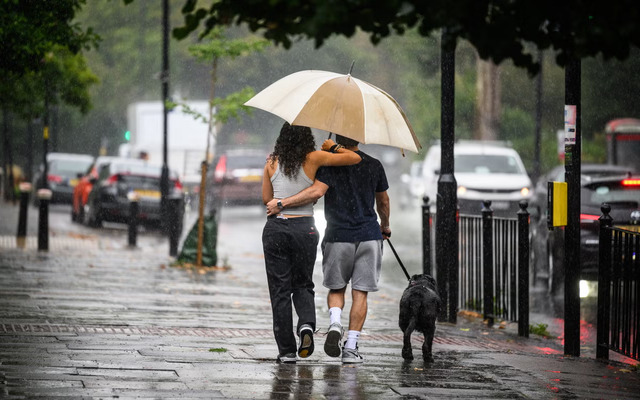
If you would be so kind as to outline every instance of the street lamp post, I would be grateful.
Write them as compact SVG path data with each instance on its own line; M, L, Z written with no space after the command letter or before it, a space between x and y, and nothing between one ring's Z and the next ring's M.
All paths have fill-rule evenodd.
M442 34L441 57L441 166L438 184L436 226L437 230L436 241L436 255L438 290L444 304L438 320L455 323L457 319L458 297L457 285L458 273L458 228L456 219L457 209L457 184L454 174L454 113L455 43L451 44L446 40L448 34L446 28Z

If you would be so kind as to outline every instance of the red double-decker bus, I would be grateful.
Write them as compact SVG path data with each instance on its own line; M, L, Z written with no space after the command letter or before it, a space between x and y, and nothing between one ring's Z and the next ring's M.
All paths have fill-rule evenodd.
M607 140L608 154L608 164L627 166L640 171L640 119L630 118L623 118L621 119L615 119L608 122L605 128Z

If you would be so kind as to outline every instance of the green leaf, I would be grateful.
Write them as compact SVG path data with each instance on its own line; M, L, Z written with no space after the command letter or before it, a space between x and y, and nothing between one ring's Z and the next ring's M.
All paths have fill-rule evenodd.
M225 348L211 348L210 347L209 352L223 353L227 352L227 349Z

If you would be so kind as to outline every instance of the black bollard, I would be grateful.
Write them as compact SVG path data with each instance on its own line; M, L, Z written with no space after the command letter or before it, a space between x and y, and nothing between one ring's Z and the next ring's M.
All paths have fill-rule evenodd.
M26 242L27 227L27 223L29 200L29 196L32 189L31 184L27 182L24 182L19 185L20 191L20 205L19 216L16 239L17 247L21 248L25 248Z
M184 198L181 194L175 196L171 196L167 199L168 203L169 245L170 245L169 256L177 256L178 252L178 244L182 231L183 224Z
M601 208L602 214L599 220L600 227L599 232L599 255L598 278L597 325L596 348L596 358L602 360L609 360L610 334L611 277L612 231L613 219L609 214L611 210L611 206L606 203L602 203Z
M128 196L129 202L128 230L128 246L132 247L136 247L137 243L138 220L139 208L139 197L134 192L130 192Z
M51 190L47 189L39 189L37 193L38 198L39 202L39 211L38 234L38 250L45 251L49 251L49 230L48 226L49 208L49 203L51 199L52 195Z
M482 223L483 241L482 245L483 263L483 292L484 290L483 306L484 318L487 322L489 327L493 326L494 322L494 299L493 276L493 211L490 207L492 202L484 200L482 211Z
M422 230L423 260L423 274L428 274L433 276L431 268L431 215L430 210L429 199L428 195L423 197L422 214L423 222L422 226Z
M529 244L529 212L527 211L528 203L525 199L518 204L520 209L517 213L518 225L518 313L518 336L529 337Z

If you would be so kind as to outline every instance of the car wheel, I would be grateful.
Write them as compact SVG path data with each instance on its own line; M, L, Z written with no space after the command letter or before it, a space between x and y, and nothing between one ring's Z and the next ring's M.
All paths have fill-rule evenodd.
M89 202L87 205L88 208L87 213L87 225L91 227L98 228L102 226L102 220L100 217L100 212L98 208L97 208L94 203L93 206L89 205Z
M94 208L94 212L93 216L92 225L93 227L98 228L102 227L103 221L100 210L95 207Z
M72 199L71 210L71 221L74 222L81 222L78 217L78 213L76 211L76 206Z
M81 205L80 206L77 215L76 219L79 223L84 224L85 222L85 206Z

